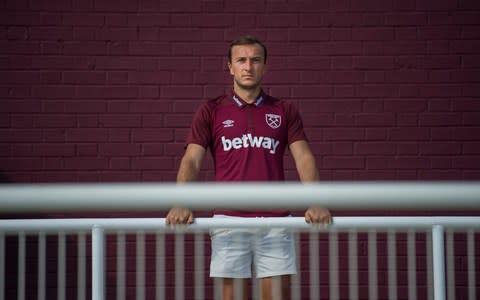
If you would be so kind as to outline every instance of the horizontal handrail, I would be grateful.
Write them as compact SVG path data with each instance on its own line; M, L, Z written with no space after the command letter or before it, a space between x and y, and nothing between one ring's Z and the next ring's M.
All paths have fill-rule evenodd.
M126 232L131 231L203 231L216 228L286 228L300 230L356 230L379 229L385 230L396 229L430 229L435 225L439 225L453 229L480 229L480 217L471 216L453 217L440 216L430 217L419 216L415 217L333 217L333 224L328 226L307 224L303 217L275 218L196 218L194 224L186 226L166 226L164 218L97 218L75 219L28 219L0 220L0 232L9 233L36 233L40 232L49 233L54 232L73 233L81 231L89 231L93 228L98 227L106 231L122 230Z
M261 208L276 209L280 208L297 209L317 205L325 206L335 210L390 209L419 210L457 210L480 209L480 182L384 182L377 182L328 182L305 184L288 182L283 183L196 183L181 185L170 183L86 184L10 184L0 185L0 211L4 213L21 212L114 211L146 211L167 209L173 206L185 206L195 209L209 210L213 208L257 209Z

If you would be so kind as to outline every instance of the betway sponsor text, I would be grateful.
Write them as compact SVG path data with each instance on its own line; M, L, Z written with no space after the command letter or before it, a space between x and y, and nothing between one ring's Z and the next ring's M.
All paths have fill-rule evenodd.
M281 142L269 137L259 136L253 136L249 133L250 134L244 134L240 137L236 137L232 139L229 139L224 136L221 137L221 139L224 151L229 151L232 149L236 149L252 147L268 149L270 154L275 154L276 150L280 143Z

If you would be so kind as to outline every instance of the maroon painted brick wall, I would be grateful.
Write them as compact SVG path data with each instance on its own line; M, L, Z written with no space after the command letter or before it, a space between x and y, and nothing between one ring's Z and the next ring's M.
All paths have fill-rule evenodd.
M230 87L231 80L226 70L226 51L230 41L241 34L255 34L264 40L269 48L269 71L264 82L266 90L275 96L296 102L302 112L305 125L323 180L418 179L480 179L480 5L475 1L460 0L452 1L354 0L346 1L146 1L142 0L120 1L97 0L75 1L24 1L0 0L0 170L4 182L50 182L173 181L183 149L183 144L193 113L201 101L214 97ZM293 164L287 159L289 179L296 178ZM205 178L212 179L211 163L206 163Z
M78 182L173 181L193 113L202 100L213 98L230 87L231 79L226 70L226 53L229 42L241 34L254 34L263 39L269 49L268 72L264 82L266 90L274 96L295 102L300 108L322 180L479 180L480 173L480 2L473 0L283 0L243 1L209 0L202 1L168 0L0 0L0 182ZM203 179L212 179L212 162L209 158L204 165ZM292 161L287 157L286 162L288 179L297 178ZM15 254L15 241L8 243Z

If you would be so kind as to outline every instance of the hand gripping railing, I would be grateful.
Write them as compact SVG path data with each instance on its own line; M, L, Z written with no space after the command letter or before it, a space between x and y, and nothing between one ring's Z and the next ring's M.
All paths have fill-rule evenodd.
M303 185L290 183L278 184L196 184L183 185L163 184L118 184L102 185L98 184L60 185L4 185L0 187L0 212L106 211L141 211L166 209L179 204L194 209L210 209L215 207L236 208L280 208L301 209L313 205L325 206L335 210L347 209L351 211L366 209L384 210L389 209L412 210L462 210L473 209L480 210L480 185L476 183L443 182L439 183L429 182L406 182L398 183L371 182L367 183L328 183ZM85 230L92 230L92 299L99 300L104 298L104 278L103 245L105 230L158 230L165 227L163 219L82 219L78 220L0 220L0 232L36 231L40 229L44 232L57 231L61 224L62 232ZM443 242L444 228L480 228L480 217L334 217L334 225L329 229L368 228L431 228L433 243L434 293L436 300L445 300L445 274ZM300 218L276 219L230 221L222 220L222 224L209 218L198 220L186 230L198 230L217 227L284 227L308 230L314 229Z

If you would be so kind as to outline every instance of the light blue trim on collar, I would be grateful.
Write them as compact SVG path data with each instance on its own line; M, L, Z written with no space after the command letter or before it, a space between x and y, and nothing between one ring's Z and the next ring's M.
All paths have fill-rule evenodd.
M263 95L262 97L261 95L255 102L255 106L257 106L257 107L263 103L264 99Z
M236 102L239 107L242 107L243 106L243 102L237 98L235 94L234 93L233 97L232 97L235 102Z
M242 107L246 104L238 98L234 93L232 98L236 103L239 107ZM259 106L263 103L264 99L263 95L262 94L254 103L254 105L258 107Z

